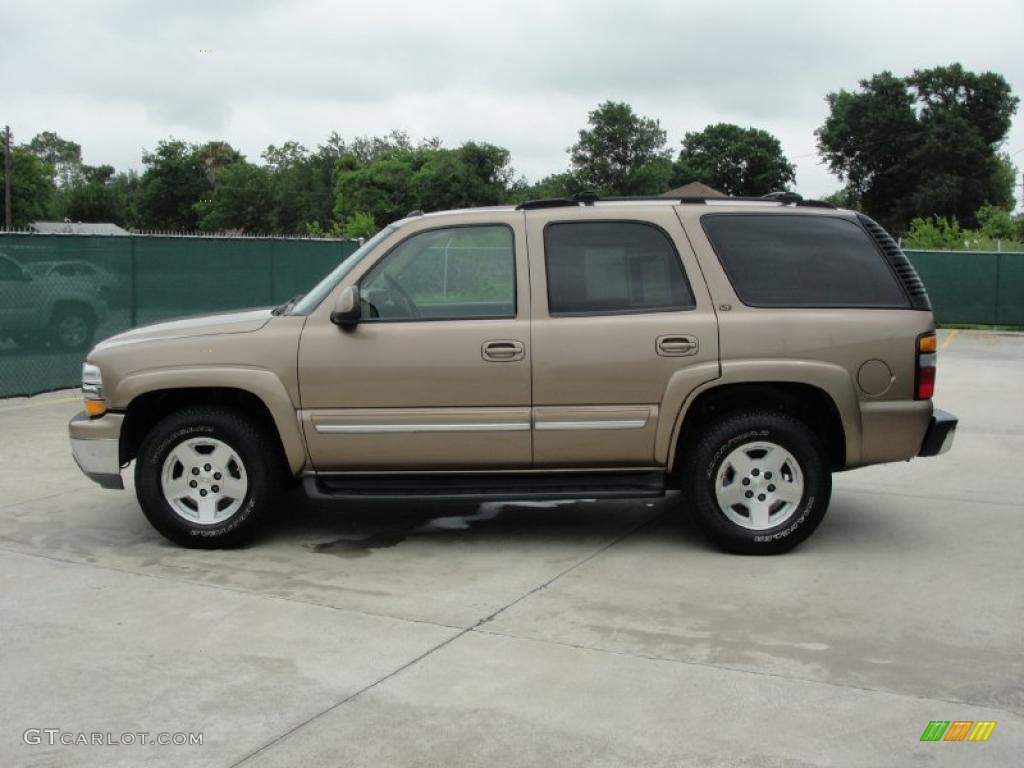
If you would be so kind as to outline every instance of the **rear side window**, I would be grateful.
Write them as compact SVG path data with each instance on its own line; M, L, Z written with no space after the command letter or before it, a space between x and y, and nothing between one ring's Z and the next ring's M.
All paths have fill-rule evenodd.
M694 309L695 301L674 245L664 232L655 226L639 222L618 221L614 222L578 222L549 224L545 229L545 250L549 311L550 315L614 314Z
M892 270L862 228L854 223L837 217L775 214L717 214L702 216L702 224L739 298L747 305L761 307L834 307L907 308L909 303Z

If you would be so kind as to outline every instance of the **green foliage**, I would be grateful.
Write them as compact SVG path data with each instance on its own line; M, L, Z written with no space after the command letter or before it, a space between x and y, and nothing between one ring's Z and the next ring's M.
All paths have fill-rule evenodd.
M637 115L629 104L608 101L589 113L588 127L579 131L577 143L570 148L571 172L577 188L603 195L630 195L659 194L668 189L673 174L669 151L666 145L666 134L657 120Z
M80 179L82 168L81 146L75 142L63 139L57 133L46 131L35 136L27 145L27 149L51 168L52 178L53 183L59 187L67 186Z
M785 157L779 140L765 130L722 123L706 127L703 131L686 133L674 172L673 187L698 180L730 195L745 196L760 196L770 192L788 189L795 180L795 168Z
M1012 218L1007 211L990 205L985 205L977 211L973 217L979 224L977 229L964 229L954 218L937 216L913 218L903 242L904 247L912 249L1003 251L1024 251L1024 217Z
M848 193L860 200L864 210L893 232L902 233L911 219L932 216L955 218L964 227L975 226L974 213L985 203L1012 210L1013 165L996 151L1006 136L1018 103L1003 76L989 72L975 74L957 64L917 71L902 79L885 71L861 82L858 92L841 91L827 95L830 115L817 131L819 150L831 170L846 181Z
M342 232L345 237L367 239L373 237L379 229L372 215L361 211L357 211L345 221Z
M25 146L11 146L11 172L12 226L21 227L32 221L46 219L55 192L51 166L39 158ZM0 206L2 206L3 189L5 182L5 172L3 162L0 158ZM0 226L3 226L3 215L0 211Z
M850 209L851 210L862 211L861 201L849 188L843 188L823 197L823 201L829 203L838 208Z
M196 202L193 207L198 217L198 228L207 231L239 230L251 233L266 233L272 231L271 220L273 197L271 172L264 167L252 165L242 160L216 170L216 179L211 202Z
M324 229L320 226L319 221L314 221L305 223L304 231L309 237L324 238L341 238L345 237L343 225L333 221L328 229Z
M418 209L427 211L498 204L506 200L514 177L508 151L490 144L468 142L455 149L445 149L435 140L411 146L404 134L392 134L387 137L358 141L338 158L335 171L335 194L334 219L347 222L359 212L369 215L376 222L390 222L405 217L410 211Z
M176 139L159 141L156 151L143 151L143 163L147 167L140 180L136 205L140 221L146 228L192 230L197 228L200 215L196 204L211 197L212 187L207 171L206 157L201 156L199 147Z

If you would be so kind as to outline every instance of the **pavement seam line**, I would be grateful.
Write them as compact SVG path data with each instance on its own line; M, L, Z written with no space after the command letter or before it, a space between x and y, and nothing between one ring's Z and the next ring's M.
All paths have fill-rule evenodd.
M24 504L28 504L72 493L81 493L80 489L73 488L38 497L34 497L21 500L0 505L0 510L12 508Z
M800 683L900 697L928 702L940 702L960 706L977 707L1000 711L1018 717L1024 717L1024 712L1003 705L902 692L843 683L837 683L815 679L747 669L725 665L692 661L579 644L563 641L514 634L473 626L467 632L555 646L657 662L664 662L681 665Z
M468 627L444 624L423 619L417 619L367 611L288 597L221 585L175 578L168 576L134 571L126 569L69 559L33 552L27 552L0 546L0 553L10 554L51 561L69 565L86 567L109 572L154 579L171 583L211 589L258 598L262 598L373 618L391 620L399 622L418 624L453 630L464 630L472 628L475 624Z
M973 498L954 497L947 495L931 495L917 494L858 488L848 486L834 489L833 498L839 493L854 493L868 495L890 496L913 499L955 501L971 504L981 504L991 506L1004 506L1017 508L1018 504L1010 502L995 501Z
M630 528L604 545L569 566L540 585L521 595L469 627L463 628L451 637L438 644L364 687L350 694L332 705L296 724L278 736L243 756L228 768L237 768L276 745L282 742L298 731L420 662L478 628L508 609L548 586L563 576L597 557L638 531L662 517L664 513L657 513Z

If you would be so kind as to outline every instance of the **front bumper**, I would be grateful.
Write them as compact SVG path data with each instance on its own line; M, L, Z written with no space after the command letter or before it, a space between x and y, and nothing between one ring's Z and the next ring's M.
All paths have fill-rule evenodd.
M928 457L940 455L949 451L952 445L958 423L957 417L945 411L935 409L932 416L920 450L917 456Z
M94 420L84 413L80 413L73 418L69 425L69 431L72 454L81 471L89 478L105 489L124 489L121 471L119 448L121 427L124 415L108 413Z

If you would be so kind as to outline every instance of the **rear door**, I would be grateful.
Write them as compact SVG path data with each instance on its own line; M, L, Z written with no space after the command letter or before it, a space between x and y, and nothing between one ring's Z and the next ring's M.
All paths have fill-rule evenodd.
M669 438L683 402L696 386L718 376L718 340L716 315L694 255L671 205L599 205L582 208L553 208L528 211L527 224L532 292L533 401L534 405L534 465L540 468L583 466L632 467L660 466L666 461Z

